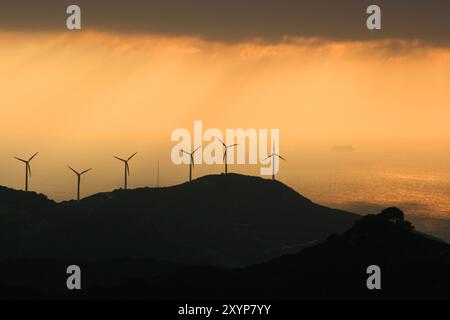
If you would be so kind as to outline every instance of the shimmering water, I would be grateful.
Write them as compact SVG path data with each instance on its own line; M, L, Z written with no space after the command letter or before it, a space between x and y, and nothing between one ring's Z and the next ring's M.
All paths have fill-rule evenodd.
M307 155L304 164L305 170L302 175L298 175L294 184L296 189L318 203L329 206L363 214L376 213L389 206L396 206L402 209L410 220L421 230L450 240L450 158L448 153L432 152L427 153L415 152L382 152L352 152L348 153L321 155Z

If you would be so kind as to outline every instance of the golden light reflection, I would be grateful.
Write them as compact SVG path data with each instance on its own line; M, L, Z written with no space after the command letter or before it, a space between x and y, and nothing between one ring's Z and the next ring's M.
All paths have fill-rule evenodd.
M132 176L130 183L132 187L154 184L157 159L161 161L162 179L166 185L185 181L185 168L173 165L170 160L170 133L177 128L192 128L194 120L201 120L209 128L281 128L281 152L291 159L281 167L280 179L313 197L333 183L333 169L338 161L350 189L361 187L365 179L348 173L350 168L366 172L378 172L386 168L403 168L389 156L394 153L413 169L408 173L420 178L408 182L414 192L398 191L397 196L406 201L416 191L422 194L424 202L435 202L426 197L436 195L449 205L439 209L441 215L450 214L450 190L427 190L422 186L430 180L419 173L431 165L431 175L448 174L445 163L449 157L450 125L450 49L426 47L418 42L397 41L361 42L329 42L317 39L289 39L279 44L266 44L255 42L232 44L210 42L195 38L121 35L93 32L71 33L4 33L0 34L1 137L0 184L21 189L23 171L11 158L40 151L40 156L34 164L31 188L59 200L73 197L72 175L67 170L67 163L80 168L95 167L82 189L88 194L120 187L121 171L111 156L139 152L139 156L131 166ZM336 145L353 145L356 151L339 160L330 150ZM195 176L220 171L219 167L198 167ZM257 175L257 168L236 165L235 171ZM382 181L402 181L391 176ZM306 161L320 155L320 161Z

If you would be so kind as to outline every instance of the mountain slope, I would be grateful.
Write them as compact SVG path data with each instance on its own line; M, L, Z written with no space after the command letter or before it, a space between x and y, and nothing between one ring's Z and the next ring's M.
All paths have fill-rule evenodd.
M314 242L321 241L330 233L343 231L350 227L357 215L316 205L282 183L257 177L230 174L206 176L185 184L164 188L144 188L132 190L118 190L108 193L101 193L77 202L54 203L49 201L22 208L22 202L26 202L27 194L7 208L1 207L3 219L11 219L7 238L16 240L0 244L3 249L1 259L19 258L106 259L127 257L150 258L194 264L208 264L220 266L241 266L262 262L293 249L297 250ZM24 215L17 216L17 211L23 211ZM0 192L0 200L5 196Z
M407 299L450 299L450 245L442 242L428 239L419 233L413 231L410 224L404 221L403 217L392 219L392 213L399 210L391 208L378 215L367 215L342 235L332 235L324 243L305 249L296 255L287 255L262 264L234 270L228 270L213 268L193 268L167 275L161 275L149 281L136 281L123 283L122 285L105 289L98 288L89 292L88 297L175 299L326 299ZM381 269L381 290L367 290L366 281L369 276L366 272L369 265L378 265Z

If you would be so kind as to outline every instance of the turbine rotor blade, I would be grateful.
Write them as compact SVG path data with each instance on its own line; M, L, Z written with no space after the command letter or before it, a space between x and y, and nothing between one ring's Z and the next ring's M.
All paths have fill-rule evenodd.
M118 160L123 161L121 162L125 162L127 161L123 159L115 156L112 156Z
M67 167L71 170L76 174L79 175L79 173L71 167L69 166Z
M126 164L125 164L128 176L130 176L130 171L129 166L127 161Z
M226 145L220 138L216 137L222 144L226 149Z
M28 162L29 162L40 152L35 153L31 158L29 158Z
M285 161L288 161L286 159L281 156L277 154L277 156L281 159Z
M31 167L29 163L27 163L26 166L28 170L28 173L30 177L32 176L31 171Z
M202 147L200 145L199 147L195 149L192 153L192 155L198 150Z
M15 159L24 163L27 163L27 161L17 157L14 157Z
M238 146L238 145L236 142L235 144L226 146L226 148L230 148L233 147Z
M193 168L195 165L193 154L191 154L191 161Z
M138 152L135 153L128 158L127 161L131 160L137 153Z
M90 168L80 173L80 175L82 175L92 170L92 168Z
M272 154L270 155L263 160L264 161L274 156L274 154Z

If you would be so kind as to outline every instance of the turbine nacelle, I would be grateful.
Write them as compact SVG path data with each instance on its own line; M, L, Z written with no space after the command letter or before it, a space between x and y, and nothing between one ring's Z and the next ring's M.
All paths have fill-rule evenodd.
M285 161L288 161L280 155L278 154L273 153L273 154L270 155L263 160L264 161L268 159L273 157L277 157Z
M275 141L273 144L272 154L267 157L262 161L264 161L270 158L274 158L276 157L284 161L288 161L287 160L277 153L276 154L275 147ZM275 180L275 162L273 159L272 164L272 179Z
M237 143L229 145L226 145L225 142L223 142L220 138L216 137L221 143L225 149L225 153L227 149L233 147L238 146L238 144Z
M202 146L198 146L194 151L190 152L183 150L185 149L180 149L180 152L185 154L189 156L190 160L189 171L189 181L192 181L192 169L195 165L194 156L195 152L199 150L201 147Z
M76 170L69 166L68 167L69 169L74 172L77 176L77 199L79 202L80 198L80 192L81 176L86 173L92 170L92 168L85 170L81 172L76 171Z
M125 160L125 159L115 156L112 156L116 159L120 161L124 162L125 168L125 170L128 176L130 175L130 171L128 162L138 153L136 152Z
M224 149L223 160L224 160L225 168L225 174L229 173L228 172L227 167L228 166L227 161L227 152L228 148L230 148L238 146L238 144L237 143L229 145L226 145L225 142L220 139L221 138L216 137L221 143L223 145Z
M182 149L179 151L189 156L190 158L190 162L193 167L194 165L194 156L195 152L199 150L202 147L201 146L197 147L194 151L190 152L186 151L183 149Z
M36 153L27 160L22 159L17 157L13 157L17 160L24 163L25 165L25 169L26 173L25 178L25 191L28 191L28 177L31 177L31 168L30 163L33 159L38 153L37 151Z
M69 166L67 167L74 172L77 176L81 176L86 173L92 170L92 168L86 170L81 172L76 171L76 170Z
M125 160L125 159L116 156L112 156L116 159L123 162L125 167L124 166L125 172L125 181L124 186L126 190L127 188L127 177L130 176L130 170L128 162L138 153L136 152Z

